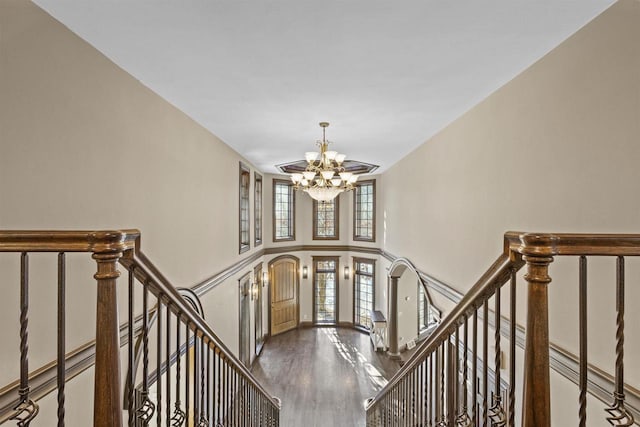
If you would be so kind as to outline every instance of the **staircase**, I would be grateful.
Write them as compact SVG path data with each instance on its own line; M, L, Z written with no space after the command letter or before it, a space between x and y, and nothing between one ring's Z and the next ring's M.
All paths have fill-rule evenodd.
M194 308L140 251L140 233L136 230L81 232L43 231L30 232L18 231L0 232L0 252L16 252L20 259L20 380L0 389L0 424L9 421L20 426L28 426L37 418L39 411L38 400L53 390L57 391L57 426L65 426L65 387L69 378L94 365L93 425L103 427L159 425L174 426L279 426L280 403L259 384L245 367L220 340ZM44 368L33 371L29 370L29 256L40 252L57 254L57 289L57 359ZM65 301L67 254L74 252L89 253L97 265L96 279L97 295L95 341L68 352L65 344L67 308ZM126 285L122 283L120 268L124 269ZM117 286L127 294L118 297ZM83 420L79 425L87 425L91 420ZM124 322L119 317L119 312L124 312ZM121 371L121 361L127 369Z
M19 380L0 389L0 422L26 427L39 417L39 399L51 392L57 392L57 426L65 425L68 380L93 366L93 399L93 422L94 426L266 426L279 426L280 401L269 394L221 341L198 313L197 307L189 303L140 250L140 233L136 230L113 231L0 231L0 252L14 253L19 260L20 303L19 308ZM632 426L638 418L638 391L624 382L625 287L627 283L626 258L640 256L640 235L542 234L506 232L503 252L381 391L366 403L367 426L551 426L551 370L562 371L550 362L550 350L575 362L578 405L573 426L601 425ZM34 371L29 369L30 257L37 252L55 258L57 274L50 281L57 288L56 360ZM588 331L588 291L606 284L587 280L594 258L611 259L615 269L610 289L615 295L615 361L610 374L589 363ZM95 263L96 309L95 340L68 350L66 341L68 256L71 252L89 254ZM557 347L549 338L549 286L576 286L579 352L576 356ZM574 258L578 283L551 283L550 264L557 259ZM598 419L588 419L588 393L607 404ZM526 327L518 325L518 294L526 295ZM389 272L391 286L396 285L399 272L393 264ZM632 368L638 369L637 354L631 357ZM594 261L596 274L603 267Z
M504 251L427 339L422 343L413 356L377 395L366 403L367 426L510 426L547 427L551 425L550 349L557 353L562 351L550 343L548 289L552 280L549 269L551 263L560 258L572 258L578 270L576 287L579 351L577 356L567 355L579 365L576 382L579 389L577 413L570 425L587 426L603 425L630 426L638 419L638 406L631 407L625 396L631 394L637 402L638 391L624 383L624 369L625 259L640 256L640 235L542 234L508 232L504 237ZM616 325L615 330L615 364L608 396L596 389L596 377L609 377L601 370L588 364L587 290L595 286L604 287L605 283L588 283L588 266L593 258L610 258L616 263L609 290L615 294ZM587 419L587 396L589 392L607 404L597 419ZM516 298L519 292L526 292L526 325L524 329L510 319L518 319ZM524 332L524 358L518 359L517 346ZM392 265L389 275L392 284L398 279ZM633 368L638 368L638 354L630 357ZM506 351L509 366L503 366L503 355ZM501 371L506 368L508 377L503 379ZM522 280L518 273L523 267L525 271ZM555 286L571 286L565 282Z

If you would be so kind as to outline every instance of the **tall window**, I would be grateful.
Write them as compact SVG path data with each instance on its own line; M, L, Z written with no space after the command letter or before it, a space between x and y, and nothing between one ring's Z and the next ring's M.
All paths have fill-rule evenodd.
M255 246L262 244L262 232L263 208L262 204L263 198L263 183L262 176L254 172L254 239Z
M361 182L356 186L354 194L354 240L367 241L375 241L375 180Z
M273 180L273 240L278 241L295 240L295 208L294 189L291 182L282 180Z
M427 317L428 311L428 301L425 295L424 289L419 280L418 282L418 329L419 333L427 329L428 325L428 321Z
M313 257L314 273L314 293L313 297L314 311L314 322L317 324L332 324L337 323L338 301L338 257Z
M440 313L429 301L429 299L425 293L422 283L418 280L418 330L420 334L430 327L438 323L440 317Z
M244 164L240 163L239 186L239 252L242 253L246 251L250 248L250 230L250 222L249 218L250 214L249 192L250 184L250 171Z
M313 240L335 240L339 239L339 200L337 196L336 198L330 201L324 202L313 201Z
M374 309L375 281L375 260L356 258L354 260L354 325L370 328L371 324L370 312Z

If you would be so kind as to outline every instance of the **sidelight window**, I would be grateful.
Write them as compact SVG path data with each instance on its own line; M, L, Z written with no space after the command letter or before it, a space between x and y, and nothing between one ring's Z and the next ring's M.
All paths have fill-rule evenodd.
M370 328L371 324L370 312L374 309L375 281L375 260L356 258L354 260L354 325Z
M313 257L314 273L314 303L314 322L317 324L335 324L338 320L337 316L338 304L338 257Z

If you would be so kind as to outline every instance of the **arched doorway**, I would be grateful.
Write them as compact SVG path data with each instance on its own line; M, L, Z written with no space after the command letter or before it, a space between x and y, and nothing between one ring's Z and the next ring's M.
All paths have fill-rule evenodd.
M440 310L433 305L428 288L428 282L407 258L398 258L389 266L388 281L388 347L389 356L393 358L399 358L400 344L409 348L409 343L413 343L426 337L439 321L441 315ZM399 317L399 313L403 313L403 318Z
M275 335L288 331L297 327L299 323L299 258L289 255L284 255L274 259L269 262L270 302L270 331L271 335Z

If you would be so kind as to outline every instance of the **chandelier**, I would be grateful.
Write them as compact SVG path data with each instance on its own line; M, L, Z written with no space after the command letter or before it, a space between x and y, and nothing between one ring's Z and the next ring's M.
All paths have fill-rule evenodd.
M317 141L317 145L321 148L319 152L305 152L306 166L303 171L296 171L295 164L281 165L280 169L287 172L291 171L291 179L296 190L302 190L315 200L323 202L331 201L342 192L352 190L359 176L348 169L354 169L345 167L345 161L346 155L327 149L331 142L326 140L326 129L329 125L328 121L319 123L323 133L322 140ZM351 161L357 165L366 165L377 169L377 166Z

